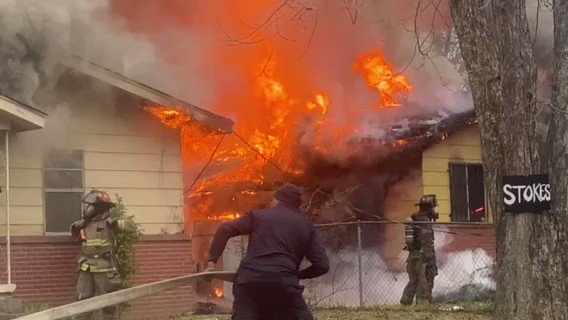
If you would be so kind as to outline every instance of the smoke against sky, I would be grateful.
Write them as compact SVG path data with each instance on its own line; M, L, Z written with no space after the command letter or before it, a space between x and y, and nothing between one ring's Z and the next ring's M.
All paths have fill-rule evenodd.
M39 91L44 95L54 95L53 86L61 74L58 64L58 59L64 59L66 54L75 54L153 86L171 91L181 90L176 85L178 81L168 81L170 66L157 57L154 45L147 40L145 36L131 33L123 27L119 21L109 15L109 3L105 0L52 0L48 1L36 0L5 0L0 2L0 93L51 112L51 107L36 99ZM41 92L47 90L51 92Z
M251 101L242 94L260 71L269 57L274 64L267 67L284 82L291 95L301 98L320 92L327 92L339 118L343 116L352 108L370 108L379 99L352 70L358 56L365 53L380 50L393 65L396 71L405 71L415 89L414 95L423 106L454 107L447 97L440 99L443 95L452 96L451 91L444 88L459 85L461 79L448 60L436 59L436 67L415 52L416 36L413 27L413 1L380 1L368 2L358 9L358 20L353 23L349 12L342 1L289 1L283 6L281 1L249 1L246 7L232 1L220 0L203 2L193 1L151 1L113 0L113 11L124 20L131 31L145 33L158 48L162 58L177 66L179 81L199 73L202 83L201 88L213 91L211 100L202 102L231 117L238 117L238 111L225 104L225 99ZM418 31L424 38L430 27L420 19L418 28L425 28ZM424 21L433 13L426 8L422 14ZM456 101L454 106L462 108L463 101Z
M416 0L393 1L389 0L366 1L359 7L358 2L333 0L289 1L281 9L282 1L249 1L246 6L229 0L195 1L161 0L140 1L130 0L55 0L51 1L29 0L4 0L0 5L1 10L0 55L2 59L0 91L29 102L42 81L49 78L55 66L53 60L63 52L71 52L191 102L236 120L245 117L239 110L256 102L242 92L251 92L250 85L269 57L275 61L269 69L286 84L290 94L302 99L319 92L329 93L333 112L338 123L354 109L371 108L378 98L352 70L357 55L378 50L383 52L396 71L407 75L414 89L411 100L419 103L419 108L462 110L472 107L469 97L451 92L464 81L449 61L429 49L430 57L425 58L416 49L416 38L427 39L432 29L440 32L451 25L451 17L445 4L437 8L425 5L416 15ZM549 27L551 15L541 8L538 47L546 47L552 33ZM528 1L529 19L534 23L535 1ZM422 51L430 45L428 40L421 45ZM255 36L246 37L257 29Z

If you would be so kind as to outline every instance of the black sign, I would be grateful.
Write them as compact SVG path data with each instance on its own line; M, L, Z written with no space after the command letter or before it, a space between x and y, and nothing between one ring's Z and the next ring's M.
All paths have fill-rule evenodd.
M534 213L549 210L551 197L549 179L549 177L546 173L541 175L519 176L503 176L503 198L506 212L517 213L532 212Z

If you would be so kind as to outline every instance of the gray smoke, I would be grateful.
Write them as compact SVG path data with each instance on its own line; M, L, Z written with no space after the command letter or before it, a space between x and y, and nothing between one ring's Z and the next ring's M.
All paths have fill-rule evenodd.
M454 239L449 234L437 232L435 245L438 256L439 275L435 279L435 283L433 291L434 298L454 302L459 300L463 301L472 296L459 296L460 290L467 288L474 288L477 294L495 290L496 284L492 276L493 259L482 249L469 250L445 253L445 247ZM358 256L357 249L346 245L339 250L327 249L330 262L330 269L329 273L319 278L301 282L305 286L304 295L308 303L317 307L359 307L359 287ZM366 306L398 304L408 280L408 276L404 270L404 262L407 256L407 252L401 251L397 261L387 261L380 252L380 247L372 249L363 249L361 256L363 286L361 292L363 296L363 301ZM246 247L240 238L231 240L223 256L224 271L236 270L243 256L243 251ZM224 289L226 298L232 301L231 285L226 283ZM308 266L309 262L303 261L301 268ZM438 225L436 229L445 229Z
M496 284L492 277L492 270L493 260L483 249L469 250L449 253L442 259L440 254L452 239L448 234L438 232L435 245L438 253L438 275L435 279L433 293L434 299L441 298L457 297L457 293L463 288L472 287L481 292L494 291ZM311 304L321 307L359 307L359 279L357 261L357 253L355 249L346 248L336 252L328 252L331 262L331 269L328 274L318 279L305 282L305 296ZM398 304L408 280L407 273L403 271L393 270L392 263L387 262L383 256L376 250L365 249L362 253L363 300L366 306ZM407 252L401 252L397 264L403 263L407 257Z
M67 55L77 55L107 68L166 91L181 91L181 86L176 86L177 82L170 80L170 67L157 58L154 46L143 36L132 34L109 15L109 2L105 0L1 0L0 5L0 93L25 103L52 110L45 102L55 95L54 87L62 73L59 63Z
M65 19L56 7L45 3L48 1L16 0L3 0L0 4L0 94L6 95L31 105L33 96L40 86L41 82L49 78L53 69L53 53L66 42L66 33L61 31Z

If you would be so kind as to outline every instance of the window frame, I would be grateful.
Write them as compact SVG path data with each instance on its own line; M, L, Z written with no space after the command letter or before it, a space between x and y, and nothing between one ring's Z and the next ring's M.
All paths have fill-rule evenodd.
M57 232L49 231L47 229L47 212L46 193L80 193L82 197L85 192L85 161L84 150L80 149L52 149L48 152L68 151L73 152L80 152L81 156L81 168L61 168L57 167L51 168L46 168L45 163L48 155L42 158L42 166L41 170L42 174L42 189L43 211L43 229L44 235L52 236L65 235L71 235L70 230L66 231ZM82 188L59 189L57 188L47 188L46 186L45 171L78 171L82 172L81 177Z
M490 211L488 207L487 187L486 187L484 171L483 164L480 162L448 162L448 187L450 191L450 222L458 224L461 223L471 223L492 224L492 217L490 217ZM452 166L464 166L466 174L465 179L465 192L468 210L467 215L467 221L458 221L454 220L452 213L452 177L451 179ZM470 197L469 192L469 172L468 168L473 166L481 167L482 172L483 186L483 204L485 211L485 221L477 222L471 222L471 213L469 210L469 201Z

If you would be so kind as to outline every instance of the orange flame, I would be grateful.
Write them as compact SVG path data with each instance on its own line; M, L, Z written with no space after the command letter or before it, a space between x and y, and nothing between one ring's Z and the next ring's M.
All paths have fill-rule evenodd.
M395 142L394 140L393 146L406 146L408 143L408 141L404 140L396 140Z
M150 112L157 117L166 125L173 128L179 128L191 120L190 116L184 111L180 107L179 109L175 109L163 106L148 106L143 108Z
M393 68L384 58L381 52L375 52L369 54L361 55L357 60L353 68L354 71L361 74L365 80L369 88L376 90L379 94L381 98L381 102L378 108L384 108L400 106L396 100L400 97L406 97L412 93L412 87L406 77L402 74L393 72Z
M315 113L322 115L328 114L327 113L330 102L329 99L326 95L322 94L317 94L315 97L315 102L308 102L307 105L308 110Z
M235 220L240 218L241 216L241 214L237 213L221 213L213 216L209 216L208 215L207 220L218 221L222 221Z
M304 171L302 159L293 156L299 144L297 133L301 123L309 120L312 132L314 150L323 154L333 153L346 142L348 137L357 131L354 121L346 120L345 124L339 125L330 123L331 98L324 92L307 94L298 91L298 84L293 82L291 78L278 78L273 74L278 61L276 56L272 56L269 62L263 64L261 73L251 82L252 86L251 91L255 93L252 105L245 107L246 111L240 114L234 130L248 143L246 144L232 136L227 136L219 146L207 169L217 173L206 173L205 177L194 186L193 192L211 192L220 187L243 182L261 185L265 182L280 178L280 173L271 165L275 164L289 174L301 175ZM154 106L145 108L167 125L174 128L182 128L182 148L184 161L207 162L218 145L221 137L195 122L181 109ZM409 95L412 89L407 79L401 74L394 74L391 67L379 52L360 56L353 69L362 74L366 80L369 87L379 92L381 99L380 108L398 106L397 99ZM242 214L231 211L238 209L217 208L213 199L208 199L191 206L191 211L196 220L208 220L221 221L238 219ZM396 141L392 145L403 146L405 141ZM248 145L252 146L256 150L251 150Z
M217 298L222 298L224 296L224 292L223 290L219 288L215 288L214 293Z

